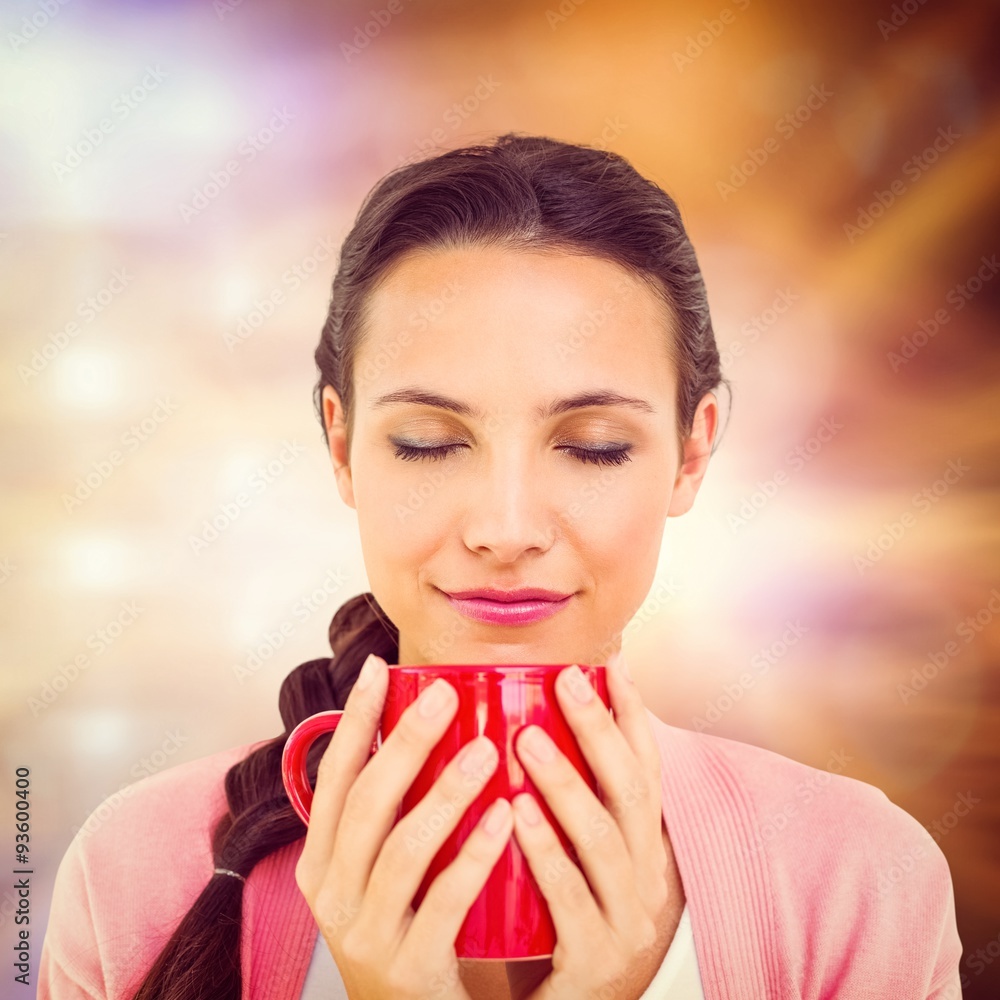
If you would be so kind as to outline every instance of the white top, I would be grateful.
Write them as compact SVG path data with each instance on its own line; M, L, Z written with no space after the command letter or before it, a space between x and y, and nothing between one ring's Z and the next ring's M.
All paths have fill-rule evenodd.
M687 904L685 903L677 929L659 969L640 1000L704 1000L704 998ZM306 976L300 1000L348 1000L342 978L322 935L318 933L311 961Z

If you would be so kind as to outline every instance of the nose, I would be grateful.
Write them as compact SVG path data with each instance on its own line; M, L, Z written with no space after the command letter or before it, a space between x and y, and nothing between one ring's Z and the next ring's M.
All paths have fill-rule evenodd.
M524 447L513 443L507 449L491 451L467 492L463 522L463 541L471 551L491 553L500 563L514 563L528 552L543 553L550 548L556 538L556 520L551 502L551 483L547 491L544 476L534 469Z

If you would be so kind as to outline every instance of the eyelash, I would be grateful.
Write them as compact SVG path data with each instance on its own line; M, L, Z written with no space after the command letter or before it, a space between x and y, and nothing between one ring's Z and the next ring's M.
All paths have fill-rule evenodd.
M632 445L620 448L600 450L587 449L571 446L561 446L564 450L583 462L601 465L619 465L631 460L630 453ZM459 444L425 447L417 447L396 442L395 456L404 460L443 459L454 450L464 446Z

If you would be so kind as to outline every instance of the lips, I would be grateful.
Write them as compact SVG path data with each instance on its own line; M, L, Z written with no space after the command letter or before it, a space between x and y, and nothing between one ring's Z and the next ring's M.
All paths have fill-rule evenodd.
M483 623L501 625L517 625L533 623L552 616L565 607L573 595L540 588L520 588L513 590L502 590L494 588L476 588L478 589L453 592L443 592L454 608L467 617Z
M450 597L458 599L482 599L504 603L510 603L528 601L559 601L573 595L539 588L520 588L512 590L504 590L492 588L478 588L480 589L452 592L446 592Z

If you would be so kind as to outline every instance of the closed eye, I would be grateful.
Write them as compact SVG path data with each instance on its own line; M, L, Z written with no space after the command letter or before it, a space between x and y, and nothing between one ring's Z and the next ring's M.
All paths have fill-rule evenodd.
M558 449L565 451L582 462L600 465L619 465L630 460L631 445L597 449L588 449L577 446L563 445ZM394 441L395 447L395 456L407 461L426 459L436 460L444 458L457 449L467 447L464 443L454 443L447 445L420 447Z

